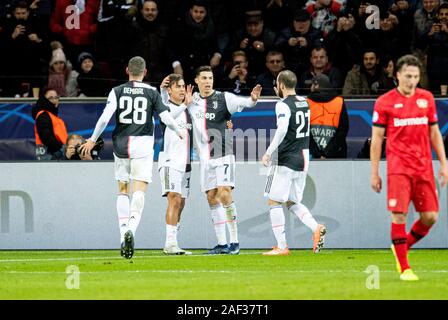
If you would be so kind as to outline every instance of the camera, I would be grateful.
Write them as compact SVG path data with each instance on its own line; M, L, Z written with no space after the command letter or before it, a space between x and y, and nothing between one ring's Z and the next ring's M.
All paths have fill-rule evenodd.
M99 157L99 152L103 149L104 145L104 140L101 138L100 137L97 141L90 154L93 160L100 158ZM80 153L81 155L81 151L80 148L82 145L83 144L78 144L74 146L75 154L69 159L74 160L81 160Z

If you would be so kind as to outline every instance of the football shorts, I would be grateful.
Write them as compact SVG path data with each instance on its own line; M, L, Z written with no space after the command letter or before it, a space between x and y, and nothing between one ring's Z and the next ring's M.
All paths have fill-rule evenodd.
M151 183L152 181L153 154L145 157L139 158L119 158L114 155L114 159L115 175L116 180L124 182L128 182L131 180L136 180Z
M285 166L272 165L269 169L265 187L264 196L276 202L284 203L289 200L295 203L299 203L302 201L304 189L306 184L307 172L301 171L295 171Z
M159 173L161 184L162 196L166 196L170 192L174 192L180 194L184 198L188 198L190 191L190 187L191 171L187 172L182 172L170 167L164 166L159 169Z
M235 155L227 155L227 156L219 158L201 162L201 191L204 192L223 186L229 186L233 188L235 187L235 170L236 166L235 161Z
M413 176L405 175L388 175L387 180L387 200L388 210L394 212L408 212L409 204L412 201L417 212L438 212L439 210L437 193L434 175L428 175Z

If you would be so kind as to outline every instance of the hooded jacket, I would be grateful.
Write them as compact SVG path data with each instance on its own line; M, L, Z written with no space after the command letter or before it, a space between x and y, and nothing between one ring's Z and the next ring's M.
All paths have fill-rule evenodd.
M320 89L319 91L313 92L308 95L307 99L310 105L310 111L311 115L310 120L310 152L314 158L321 158L322 156L326 158L347 158L347 147L346 138L349 128L349 121L345 103L342 97L338 96L336 92L332 89ZM317 124L320 116L333 117L333 123L338 124L326 129L335 130L334 133L331 137L318 137L318 132L327 131L324 127ZM338 113L330 114L334 111L328 109L332 108L338 110L339 103L341 105ZM317 114L316 110L322 111L322 113ZM325 143L321 142L325 139Z
M61 150L62 146L66 143L67 132L65 126L62 119L58 117L58 108L45 97L40 97L36 104L32 109L32 116L35 121L35 131L40 139L42 143L47 149L47 153L52 155ZM62 123L60 128L61 132L57 134L53 125L52 116L51 118L50 113L58 120ZM60 141L57 137L59 135L65 137L64 141ZM45 112L41 112L39 115L40 110Z

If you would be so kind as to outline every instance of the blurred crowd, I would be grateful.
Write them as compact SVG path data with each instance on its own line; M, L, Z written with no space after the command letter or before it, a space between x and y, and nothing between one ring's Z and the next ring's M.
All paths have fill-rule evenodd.
M299 78L298 93L308 94L316 75L324 74L329 78L331 87L344 96L378 95L396 86L394 67L396 59L409 52L419 57L425 65L420 85L437 94L446 95L448 80L448 4L441 0L189 0L2 0L0 4L0 97L37 97L41 88L52 87L60 97L88 97L105 96L112 86L126 81L125 67L130 57L140 55L146 60L148 67L147 81L157 87L165 75L173 72L182 73L188 83L193 83L192 73L200 64L214 67L215 87L247 96L256 82L263 86L262 95L274 95L273 89L278 73L285 68L294 71Z

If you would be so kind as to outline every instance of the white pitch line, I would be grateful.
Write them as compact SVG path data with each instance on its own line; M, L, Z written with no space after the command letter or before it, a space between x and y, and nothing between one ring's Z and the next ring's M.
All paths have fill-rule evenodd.
M124 260L124 258L117 255L118 256L102 257L89 257L67 258L40 258L32 259L34 258L22 259L10 259L0 260L0 263L19 262L33 262L56 261L67 261L90 260ZM137 260L149 258L175 258L181 255L137 255L132 258ZM226 255L217 255L195 254L190 255L182 255L182 257L207 257L228 256ZM262 252L261 250L260 252L240 253L240 255L250 255L261 254Z
M80 274L112 274L116 273L120 274L127 273L190 273L226 273L238 274L247 273L254 274L269 273L273 272L269 270L264 271L256 270L258 271L252 270L112 270L110 271L87 271L85 272L81 271ZM275 272L284 273L301 273L305 274L310 273L360 273L364 273L364 270L278 270ZM8 271L0 271L0 274L67 274L66 272L56 271L24 271L10 270ZM448 273L448 270L419 270L418 273ZM382 270L381 273L396 273L396 271L392 270Z

